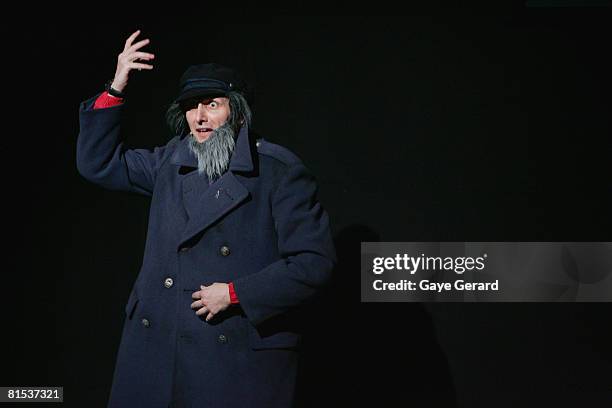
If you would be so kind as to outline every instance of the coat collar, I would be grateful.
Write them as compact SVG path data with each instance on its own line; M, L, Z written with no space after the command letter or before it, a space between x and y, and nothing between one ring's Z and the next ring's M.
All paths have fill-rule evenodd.
M249 197L250 193L234 173L239 172L251 172L254 168L253 153L255 149L251 143L248 127L244 125L240 130L236 139L236 143L230 160L229 169L221 177L210 184L204 181L197 171L192 172L184 177L181 184L183 202L188 218L187 223L179 241L177 249L185 245L204 230L228 213L236 208ZM197 168L197 159L189 149L187 136L179 141L178 145L171 158L171 163L182 166L187 166Z
M249 132L248 126L244 125L240 129L230 161L229 166L229 171L248 172L253 171L253 149ZM182 166L198 167L197 160L193 153L189 149L188 142L190 138L186 134L178 143L178 145L171 158L171 163Z

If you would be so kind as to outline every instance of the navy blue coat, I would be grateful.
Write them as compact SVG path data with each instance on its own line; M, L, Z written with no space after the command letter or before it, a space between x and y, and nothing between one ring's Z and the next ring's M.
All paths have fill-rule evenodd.
M84 178L108 189L141 193L152 197L143 263L125 309L126 315L108 407L264 407L268 408L292 406L300 341L299 320L295 319L305 305L329 280L335 261L335 253L327 214L316 199L316 181L298 158L287 149L262 139L255 141L244 126L239 133L228 171L210 186L206 176L198 174L196 159L188 149L187 137L176 136L165 145L152 149L125 149L120 128L122 106L93 110L96 96L80 104L80 131L77 142L77 169ZM240 304L231 306L207 322L190 308L192 294L202 285L233 281Z

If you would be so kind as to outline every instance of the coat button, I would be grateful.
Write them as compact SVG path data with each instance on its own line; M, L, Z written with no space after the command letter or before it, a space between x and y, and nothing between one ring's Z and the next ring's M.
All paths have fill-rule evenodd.
M223 256L228 256L230 253L230 248L228 246L224 245L220 247L220 254Z
M256 143L256 147L260 147L260 143L261 144L258 140Z
M191 248L189 247L181 247L180 250L181 252L185 252L189 250Z
M164 286L167 288L171 288L173 285L173 279L169 277L164 280Z
M225 343L227 342L227 338L224 334L220 334L218 337L218 341L221 343Z
M144 318L141 321L144 327L150 327L150 323L148 319Z

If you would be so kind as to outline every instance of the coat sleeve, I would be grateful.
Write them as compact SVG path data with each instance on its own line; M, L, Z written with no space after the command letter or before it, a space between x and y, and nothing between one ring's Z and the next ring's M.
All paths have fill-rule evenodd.
M317 188L314 178L300 162L290 166L281 180L272 200L272 212L275 222L278 239L278 247L281 259L273 263L256 273L234 280L234 290L247 317L252 324L257 325L268 319L298 306L313 296L330 281L332 271L336 261L336 255L327 214L317 200L316 195Z
M76 161L77 169L84 178L91 182L112 190L134 192L150 196L152 193L157 171L161 163L168 145L155 148L151 151L146 149L126 149L122 140L120 123L123 105L100 109L92 109L98 95L81 103L79 110L79 118L80 130L77 141Z

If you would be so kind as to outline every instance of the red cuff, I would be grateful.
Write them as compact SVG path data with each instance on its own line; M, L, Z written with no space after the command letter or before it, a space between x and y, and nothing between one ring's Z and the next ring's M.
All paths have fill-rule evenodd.
M229 288L230 300L231 304L238 304L239 302L238 298L234 290L234 286L233 282L230 282L229 284Z
M94 104L93 109L107 108L119 105L123 103L123 98L119 98L111 96L105 91L97 98Z

